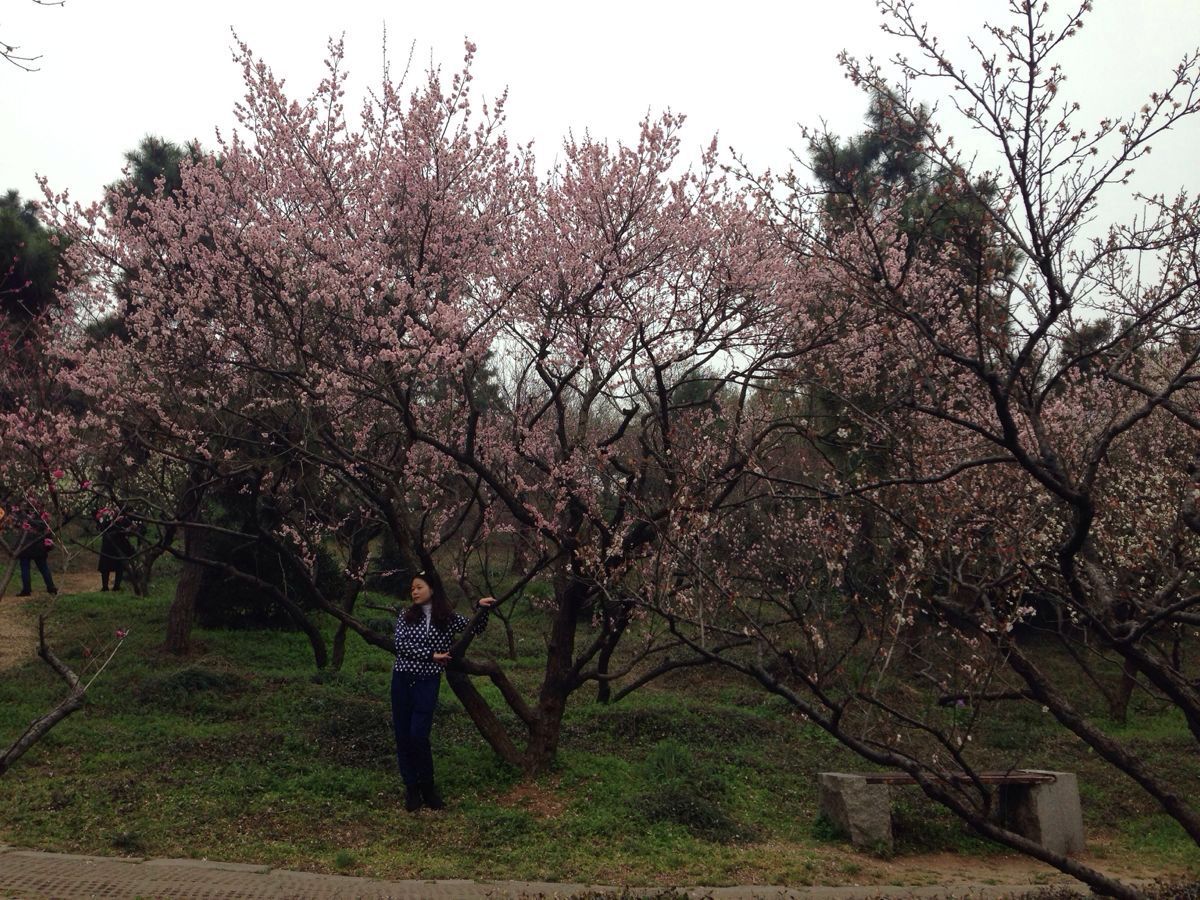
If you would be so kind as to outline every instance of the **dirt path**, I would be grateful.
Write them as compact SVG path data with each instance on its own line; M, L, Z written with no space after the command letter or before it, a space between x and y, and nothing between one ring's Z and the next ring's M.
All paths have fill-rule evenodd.
M38 590L33 598L16 597L16 593L20 588L19 576L15 574L0 602L0 672L13 667L37 656L37 633L36 604L40 604L45 595ZM97 589L97 576L93 573L55 573L55 579L60 590L59 598ZM40 587L39 576L35 573L35 585ZM4 577L5 569L0 569L0 580Z
M0 602L0 671L13 667L35 656L37 645L36 618L29 609L26 598L19 598L7 594Z

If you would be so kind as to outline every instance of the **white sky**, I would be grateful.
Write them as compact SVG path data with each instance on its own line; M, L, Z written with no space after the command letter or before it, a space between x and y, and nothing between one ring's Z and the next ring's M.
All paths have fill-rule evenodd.
M353 90L378 80L385 23L394 69L400 69L414 41L416 67L439 61L447 73L458 70L465 35L478 45L474 86L489 99L509 87L509 135L517 143L534 139L542 168L548 168L567 129L613 139L634 137L637 123L648 110L672 109L689 115L684 147L698 149L718 131L722 147L735 146L755 168L786 166L789 147L802 147L797 122L815 126L823 119L841 135L861 131L865 100L843 77L834 57L843 47L861 56L887 57L899 47L879 31L873 0L741 0L723 3L629 0L535 2L531 0L460 0L456 3L350 0L318 3L275 0L69 0L63 8L37 6L30 0L3 0L0 40L43 55L38 73L0 66L0 191L16 187L24 197L39 198L35 172L48 176L54 189L69 188L74 199L88 202L120 174L123 154L148 133L211 145L214 127L231 128L233 106L242 93L240 72L230 59L231 27L303 98L320 80L327 37L345 32ZM1200 41L1200 3L1195 0L1097 0L1097 10L1068 54L1069 94L1080 101L1087 121L1136 109L1150 90L1164 84L1170 68ZM1159 144L1137 187L1169 191L1194 181L1200 122ZM1005 0L918 0L918 8L954 51L984 18L1001 19Z

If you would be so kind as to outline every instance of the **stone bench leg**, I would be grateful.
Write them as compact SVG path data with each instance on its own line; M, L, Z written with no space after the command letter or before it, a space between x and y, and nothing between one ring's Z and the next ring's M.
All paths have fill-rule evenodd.
M889 786L885 784L870 784L862 776L834 773L820 773L819 778L819 810L839 831L848 836L854 846L864 849L892 851L893 845Z
M1037 772L1056 776L1053 783L1025 785L1002 785L1000 789L1000 816L1003 826L1039 844L1048 850L1064 855L1080 854L1085 848L1081 809L1076 774L1062 772Z

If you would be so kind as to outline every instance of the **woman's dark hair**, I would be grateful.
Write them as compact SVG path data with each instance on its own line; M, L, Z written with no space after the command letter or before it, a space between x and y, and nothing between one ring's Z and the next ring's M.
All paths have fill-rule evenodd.
M450 625L453 614L448 598L441 580L436 571L430 567L427 567L413 576L413 580L420 579L430 586L432 592L430 601L432 625L437 628L443 630ZM417 624L422 618L424 614L418 605L414 603L403 613L404 621L410 625Z

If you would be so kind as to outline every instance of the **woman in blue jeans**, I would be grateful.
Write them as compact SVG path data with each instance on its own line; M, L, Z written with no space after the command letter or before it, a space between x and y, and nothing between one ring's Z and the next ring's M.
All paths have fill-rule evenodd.
M431 809L443 809L444 803L435 785L430 734L442 671L451 658L450 649L456 635L464 632L470 623L467 618L452 611L439 577L428 568L413 578L411 590L412 605L397 618L394 643L396 654L391 687L392 717L399 767L406 788L405 809L412 813L424 805ZM483 631L488 621L488 610L497 601L492 597L484 597L476 603L481 612L471 632L477 634Z
M47 559L53 543L50 530L44 519L35 514L31 513L22 517L19 523L18 540L16 554L19 564L22 586L19 597L27 597L32 595L31 567L36 566L45 584L47 592L53 595L58 593Z

